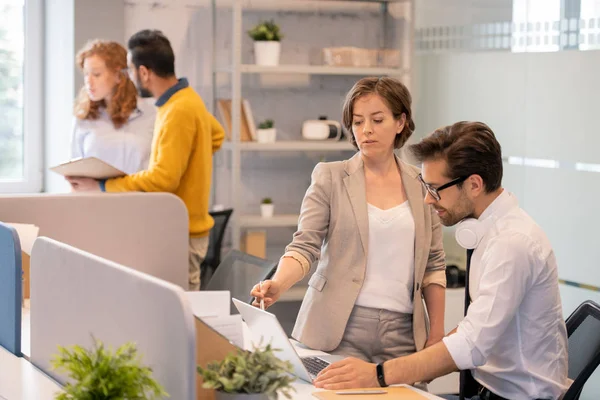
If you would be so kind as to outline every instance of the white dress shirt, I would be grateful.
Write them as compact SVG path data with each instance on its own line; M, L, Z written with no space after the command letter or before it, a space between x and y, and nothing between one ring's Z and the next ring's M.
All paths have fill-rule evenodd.
M388 310L408 314L413 314L412 292L414 276L415 223L409 204L407 200L404 203L386 210L380 209L368 203L368 249L365 278L362 287L355 304L360 306Z
M470 273L470 294L472 301L466 317L461 321L455 334L446 337L443 341L459 369L473 369L473 376L481 384L497 395L510 399L558 399L568 388L567 332L563 316L558 284L557 266L553 250L544 232L518 205L517 198L504 191L480 216L482 240L472 254Z
M153 98L137 98L137 109L133 111L128 120L122 127L116 130L105 108L101 110L99 118L95 120L83 120L76 118L75 120L71 145L71 158L90 157L96 157L128 174L132 174L147 169L150 155L156 112Z

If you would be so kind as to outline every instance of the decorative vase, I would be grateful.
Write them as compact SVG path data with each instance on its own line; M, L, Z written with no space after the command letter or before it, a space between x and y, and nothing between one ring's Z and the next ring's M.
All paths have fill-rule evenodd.
M279 62L281 46L279 41L254 41L255 61L257 65L266 66L275 66L279 65Z
M267 129L257 129L257 141L260 143L271 143L275 142L276 138L276 128L271 128Z
M264 218L269 218L273 216L274 212L274 204L261 204L261 216Z

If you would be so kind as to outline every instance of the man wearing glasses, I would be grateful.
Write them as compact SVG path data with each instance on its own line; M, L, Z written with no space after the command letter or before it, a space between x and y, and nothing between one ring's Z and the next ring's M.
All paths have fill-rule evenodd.
M435 209L442 223L448 227L457 224L456 237L459 244L467 249L467 289L465 295L465 318L440 342L420 352L376 365L349 358L333 364L321 372L315 381L315 386L333 389L382 386L431 380L454 371L461 370L461 398L482 399L559 399L568 388L567 336L559 292L556 260L551 246L544 232L518 205L516 198L501 187L502 171L501 148L490 128L481 122L461 122L439 129L410 148L422 165L421 182L425 190L425 202Z

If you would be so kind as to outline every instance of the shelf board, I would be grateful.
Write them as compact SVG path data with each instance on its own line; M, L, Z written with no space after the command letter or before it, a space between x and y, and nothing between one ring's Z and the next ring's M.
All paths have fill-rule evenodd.
M245 142L241 142L237 145L241 151L356 151L352 144L344 140L332 142L324 141L317 141L301 140L299 141L278 141L271 143ZM223 149L232 150L234 147L234 142L223 142Z
M404 74L405 70L397 68L360 67L341 67L322 65L291 65L263 66L251 64L244 64L240 66L241 73L248 74L297 74L320 75L341 75L360 76L381 75L398 76ZM228 68L219 69L219 72L227 72L231 73L232 69Z
M250 215L240 216L238 222L241 228L257 228L280 227L297 227L299 215L289 214L283 214L281 215L275 215L272 217L264 218L259 215Z

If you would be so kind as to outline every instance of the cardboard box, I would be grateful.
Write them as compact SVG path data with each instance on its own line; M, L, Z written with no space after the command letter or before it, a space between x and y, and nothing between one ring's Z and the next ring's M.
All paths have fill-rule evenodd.
M248 230L245 234L244 239L241 245L241 250L251 255L262 258L266 258L266 230Z

